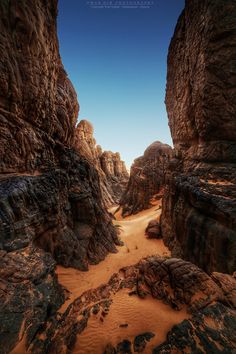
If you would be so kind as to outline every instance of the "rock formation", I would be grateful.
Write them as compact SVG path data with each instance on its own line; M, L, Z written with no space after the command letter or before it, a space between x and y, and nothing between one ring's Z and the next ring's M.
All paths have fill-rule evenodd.
M146 236L149 238L161 238L161 230L159 220L154 219L149 222L147 227L145 231Z
M56 29L57 1L31 0L0 1L0 132L0 243L1 254L0 293L0 311L1 315L0 338L0 349L9 352L17 342L19 335L24 336L28 345L41 325L62 303L64 296L54 273L54 260L65 266L71 266L86 270L89 263L96 263L103 259L109 252L116 252L115 244L120 244L110 216L103 207L98 174L96 168L73 148L76 121L79 107L74 89L68 78L60 59Z
M168 353L172 351L184 353L216 353L222 350L229 353L234 351L236 344L235 330L236 324L236 312L235 303L230 300L235 296L236 279L228 275L220 274L210 276L191 263L179 259L156 257L150 257L140 261L138 264L121 269L119 273L114 274L108 283L102 285L96 289L92 289L84 293L71 304L67 311L50 318L48 322L35 337L31 345L32 352L36 354L44 352L51 353L58 353L73 349L75 342L80 340L80 335L90 324L90 319L93 327L95 319L103 318L103 321L107 321L107 313L113 310L111 306L116 294L127 289L123 296L146 298L151 296L156 299L156 307L163 303L176 314L184 311L186 318L170 329L164 342L157 339L162 337L162 333L139 333L133 338L132 343L124 337L124 340L112 345L109 341L109 334L104 337L105 354L116 353L133 353L132 349L140 346L145 349L147 342L156 339L159 343L152 353ZM139 313L140 319L143 313Z
M27 348L46 319L55 313L65 299L63 290L58 283L55 274L55 263L50 254L38 248L31 245L29 247L10 252L0 250L0 319L1 323L0 330L0 353L8 353L14 348L17 343L22 341ZM22 349L16 350L16 354L25 353L23 346Z
M97 164L98 156L98 151L96 143L96 141L93 135L94 133L94 129L92 125L89 121L85 120L81 120L78 124L76 128L75 139L75 143L74 145L76 150L80 152L81 155L91 162L96 165Z
M228 273L234 272L236 265L236 121L235 117L236 113L236 69L235 65L236 43L236 8L234 0L225 1L221 0L217 1L204 0L199 2L191 1L186 1L185 9L179 19L169 48L166 102L171 132L174 144L174 158L170 161L169 171L166 178L167 186L163 202L162 225L162 233L166 244L171 248L173 253L193 262L209 272L215 270Z
M165 167L171 155L172 150L170 146L157 141L153 143L145 150L144 155L134 160L134 162L131 168L130 177L127 188L121 200L120 204L122 208L122 215L125 216L137 213L152 206L152 201L155 202L155 198L162 198L162 190L165 178Z
M125 164L121 159L119 153L114 153L110 151L102 151L101 145L96 145L96 141L93 135L94 132L92 124L86 120L81 120L78 125L76 129L75 147L79 152L83 156L95 166L98 172L103 201L105 206L109 207L115 204L119 204L122 195L127 185L129 176Z
M111 194L115 203L119 204L121 198L127 186L128 181L129 179L129 175L126 168L124 161L121 160L120 155L118 152L114 153L110 151L104 151L100 156L100 160L101 168L103 171L105 175L111 190Z

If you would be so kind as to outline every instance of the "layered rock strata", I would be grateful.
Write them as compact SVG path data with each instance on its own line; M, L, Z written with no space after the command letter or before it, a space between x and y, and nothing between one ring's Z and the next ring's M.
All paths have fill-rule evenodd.
M235 64L236 42L236 8L234 0L225 1L221 0L217 1L204 0L200 2L187 1L183 12L179 19L169 48L166 102L170 128L174 144L174 158L171 160L166 178L167 186L163 201L162 226L162 233L166 244L171 248L173 253L193 262L209 272L214 270L230 273L236 269L236 123L235 115L236 111L236 71Z
M26 1L11 0L0 3L0 147L0 248L1 252L0 299L1 326L0 331L0 347L3 352L9 352L17 343L19 335L24 337L28 346L44 321L53 314L63 301L64 296L54 272L54 260L65 266L71 266L85 270L89 263L96 263L103 259L109 252L116 252L115 244L120 244L110 217L103 207L99 178L96 168L74 149L75 126L79 108L75 91L66 74L59 55L56 29L57 1L32 0Z
M76 341L80 342L80 336L84 329L89 326L91 321L93 326L96 317L104 322L108 319L107 314L112 308L115 294L126 289L124 296L129 296L145 298L152 297L156 299L156 306L163 303L177 313L184 311L187 318L175 325L165 334L166 340L162 343L157 337L162 337L162 333L137 333L131 341L124 337L123 341L111 344L109 333L104 338L104 353L133 353L139 344L144 351L147 341L156 340L157 345L152 353L167 353L174 350L178 352L215 353L223 350L230 353L234 351L236 346L236 339L233 333L236 325L236 310L234 302L229 299L231 295L235 296L235 290L236 282L234 278L225 274L208 275L194 265L180 259L156 257L150 257L140 261L138 264L121 269L119 273L114 274L108 283L102 285L96 289L87 291L73 302L65 313L56 315L49 320L33 340L30 348L33 353L57 353L73 349ZM175 317L173 314L173 322Z
M145 150L144 155L134 160L134 162L131 168L130 177L127 188L121 200L120 204L122 208L122 215L125 216L137 213L143 209L147 209L152 206L156 199L160 199L162 196L162 189L164 185L165 177L165 169L171 155L172 150L170 146L157 141L153 143Z
M94 131L93 127L89 121L85 120L81 120L76 128L76 132L75 147L80 153L83 156L95 166L98 172L103 201L105 206L109 207L116 204L119 204L121 197L127 185L129 177L124 161L122 161L118 152L114 153L110 151L102 151L101 146L96 144L96 141L93 135Z

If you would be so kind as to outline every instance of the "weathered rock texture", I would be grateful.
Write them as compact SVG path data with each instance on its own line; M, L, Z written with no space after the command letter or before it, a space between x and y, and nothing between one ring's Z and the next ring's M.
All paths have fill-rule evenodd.
M79 336L90 323L96 314L100 313L103 318L103 322L107 320L106 315L112 303L114 294L125 288L130 291L123 296L138 296L142 298L152 296L158 301L163 302L176 311L187 311L187 318L172 328L167 335L167 340L156 347L153 353L169 353L173 351L184 353L218 353L222 352L233 353L236 347L235 331L236 327L236 309L233 302L229 298L233 287L235 292L236 281L233 277L222 274L217 275L217 283L215 276L211 277L194 265L180 259L156 257L150 257L140 261L138 264L121 269L119 273L113 275L107 284L103 284L99 288L87 291L73 302L65 313L52 316L34 339L31 346L31 351L36 354L44 352L49 353L56 353L65 352L72 349L76 340L81 340ZM133 353L132 348L137 348L137 341L143 334L137 333L132 343L125 338L114 347L109 342L109 334L104 339L105 353ZM158 338L159 333L145 333L145 339ZM145 349L146 343L142 340L142 345Z
M104 209L97 170L73 148L75 127L79 107L74 89L67 76L60 59L56 30L57 1L31 0L0 1L0 183L0 247L1 251L0 298L1 319L0 338L0 347L3 352L8 352L16 344L20 329L23 336L27 331L26 342L30 342L42 323L62 303L63 295L54 273L54 265L53 258L62 265L86 269L89 263L96 263L104 258L109 251L116 252L115 246L119 241L109 215Z
M18 342L22 341L25 345L15 351L18 354L24 353L24 347L28 347L30 343L47 318L54 314L57 309L64 301L64 296L62 288L58 284L57 279L54 272L55 264L50 254L46 253L38 248L31 246L26 248L11 252L0 251L0 344L0 353L8 353Z
M129 178L129 175L126 168L124 161L121 160L120 155L118 152L114 153L110 151L105 151L101 153L100 158L101 169L102 169L105 175L111 190L111 194L115 203L119 204L121 198L127 186Z
M149 222L147 227L145 231L146 236L149 238L161 238L161 230L159 220L155 219L154 219Z
M169 172L166 177L167 187L163 200L162 231L165 243L172 249L173 253L193 262L209 272L215 270L228 273L235 271L236 261L236 113L236 69L235 65L236 45L236 8L234 0L225 1L221 0L214 1L204 0L199 2L195 1L186 1L185 9L179 19L169 48L166 102L170 127L175 149L174 157L170 163Z
M98 172L103 201L106 208L115 204L119 204L121 197L127 185L129 177L124 161L121 160L119 153L114 153L110 151L102 151L101 145L97 145L93 135L94 132L92 124L86 120L81 120L76 128L76 132L75 147L79 152L83 156L95 166Z
M172 150L170 146L157 141L153 143L145 150L144 155L134 160L134 162L131 168L130 177L127 188L121 200L120 204L122 208L122 215L125 216L137 213L142 210L151 207L153 200L155 203L155 198L162 198L162 190L165 179L165 167L171 155Z

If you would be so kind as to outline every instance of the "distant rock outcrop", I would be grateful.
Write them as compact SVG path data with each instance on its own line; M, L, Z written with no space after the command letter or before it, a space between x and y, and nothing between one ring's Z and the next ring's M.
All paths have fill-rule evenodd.
M118 152L114 153L110 151L103 151L99 157L100 164L108 182L109 187L110 185L111 194L115 203L119 204L121 198L126 188L128 183L129 177L124 161L122 161Z
M166 244L171 248L173 253L195 263L208 272L215 270L230 273L236 269L236 120L236 68L235 64L236 46L236 8L234 0L222 0L216 1L204 0L202 1L186 1L186 7L179 19L169 48L166 102L171 132L174 144L174 158L170 161L169 171L166 177L167 186L163 201L163 211L161 220L163 237Z
M110 151L102 151L101 145L97 145L93 135L94 132L92 124L86 120L81 120L76 128L76 132L75 147L79 153L91 162L96 168L98 172L104 205L107 207L111 206L115 204L119 204L120 199L127 185L129 177L124 161L121 160L119 153L114 153Z
M0 338L0 351L5 353L13 349L20 336L24 339L27 347L44 321L53 314L63 301L64 296L54 273L54 260L63 265L85 270L89 263L96 263L103 259L110 252L116 252L115 244L119 244L119 240L110 216L103 206L98 174L96 168L73 148L76 121L79 108L75 91L63 67L59 53L56 29L57 1L32 0L22 1L0 1L0 4L0 144L0 248L1 252L0 291L0 311L1 315Z
M120 205L122 208L122 215L125 216L137 213L152 206L152 202L155 202L155 198L162 198L162 190L165 178L165 167L170 158L172 149L169 145L163 144L158 141L153 143L145 150L144 155L134 160L134 162L131 168L130 177L127 188L121 200Z
M92 125L89 121L85 120L81 120L78 124L76 128L75 138L75 142L74 145L76 150L80 152L81 155L94 164L97 164L98 154L98 152L96 146L96 141L93 135L94 133L94 129Z

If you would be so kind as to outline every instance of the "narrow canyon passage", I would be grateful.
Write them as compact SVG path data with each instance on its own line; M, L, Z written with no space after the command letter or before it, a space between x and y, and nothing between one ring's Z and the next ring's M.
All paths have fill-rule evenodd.
M147 353L152 350L155 345L165 340L165 336L174 324L179 322L188 316L185 311L177 312L161 302L149 296L143 300L138 297L128 296L128 290L125 288L112 296L112 301L108 312L101 311L90 317L86 328L78 337L73 353L81 354L84 353L103 353L108 342L115 345L125 338L132 340L138 335L147 332L154 333L158 332L158 338L152 338L144 351ZM145 237L145 230L149 222L154 219L159 218L161 211L161 201L151 208L134 215L122 219L120 210L115 216L114 225L120 229L120 237L125 245L118 247L117 254L109 254L105 260L94 266L91 265L88 272L84 272L71 268L57 267L57 272L59 281L70 293L69 298L59 311L64 312L70 303L86 291L107 283L113 274L118 272L121 268L135 264L143 258L152 255L159 255L166 256L170 254L162 240L154 239L149 239ZM114 212L118 207L112 207L109 212Z
M96 9L86 5L94 1L33 0L1 0L0 8L0 354L111 354L236 353L236 81L236 0L201 0L153 1L153 10L135 9Z
M165 256L170 255L169 251L162 241L164 240L150 239L145 238L145 230L149 222L154 219L160 217L161 211L161 207L159 203L151 208L134 215L124 218L122 218L120 210L115 216L114 225L120 229L120 238L124 244L123 246L117 247L118 252L108 254L105 260L96 265L90 265L88 273L72 268L65 268L61 266L57 266L57 272L59 283L63 285L70 293L69 299L66 302L61 309L62 311L67 307L69 303L86 291L90 289L96 288L103 283L107 283L111 276L122 268L136 263L143 258L152 255L156 254ZM114 207L110 209L111 214L116 211L118 207Z

